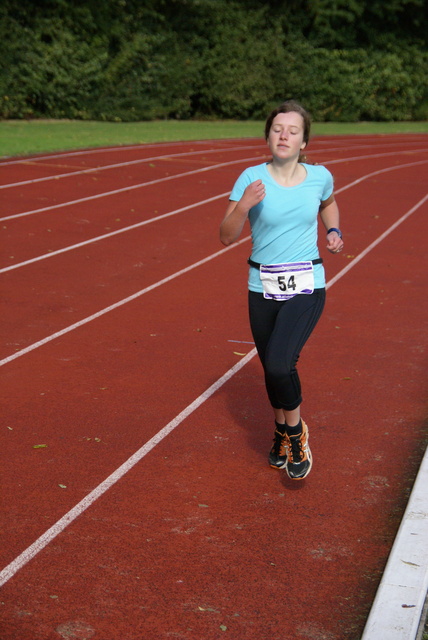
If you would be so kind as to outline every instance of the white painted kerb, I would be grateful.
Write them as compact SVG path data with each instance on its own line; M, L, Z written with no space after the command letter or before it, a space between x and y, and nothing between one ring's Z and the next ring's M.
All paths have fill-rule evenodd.
M427 448L421 465L404 515L393 546L369 616L361 640L415 640L428 588L428 450Z

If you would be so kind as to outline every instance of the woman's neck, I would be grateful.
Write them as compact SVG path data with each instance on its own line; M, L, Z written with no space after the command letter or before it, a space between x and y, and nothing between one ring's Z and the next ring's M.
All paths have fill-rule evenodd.
M279 162L274 158L267 166L269 172L274 179L280 184L284 186L295 186L303 182L306 176L306 170L301 163L296 160L284 162Z

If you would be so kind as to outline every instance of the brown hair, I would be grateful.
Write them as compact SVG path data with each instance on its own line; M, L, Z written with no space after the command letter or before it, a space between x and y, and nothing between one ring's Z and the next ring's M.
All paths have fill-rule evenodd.
M271 112L267 118L265 125L265 139L268 140L270 130L274 119L278 114L283 113L296 112L302 116L304 124L303 139L307 146L309 141L311 124L311 117L308 111L298 102L295 100L291 99L285 101ZM299 158L299 162L304 162L306 158L303 154Z

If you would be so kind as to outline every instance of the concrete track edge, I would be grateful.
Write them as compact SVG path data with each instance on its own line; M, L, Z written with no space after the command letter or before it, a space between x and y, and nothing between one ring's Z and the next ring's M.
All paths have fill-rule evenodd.
M419 631L428 589L428 447L421 464L401 523L390 554L368 618L361 640L416 640Z

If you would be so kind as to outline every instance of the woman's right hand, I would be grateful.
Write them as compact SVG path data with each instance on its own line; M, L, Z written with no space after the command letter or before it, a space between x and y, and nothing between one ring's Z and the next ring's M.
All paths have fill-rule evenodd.
M230 201L226 211L226 214L220 226L220 240L226 246L230 245L238 239L241 233L248 216L249 210L261 202L265 196L265 187L261 180L257 180L247 186L239 202L235 201Z
M241 202L244 208L250 209L260 203L264 199L265 195L265 187L261 179L259 179L249 184L246 188L241 199Z

